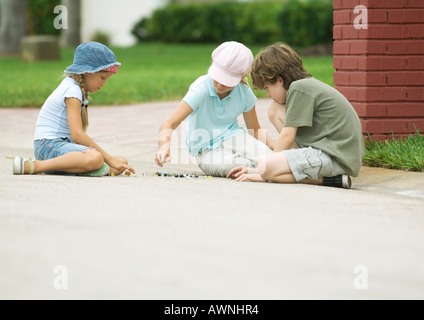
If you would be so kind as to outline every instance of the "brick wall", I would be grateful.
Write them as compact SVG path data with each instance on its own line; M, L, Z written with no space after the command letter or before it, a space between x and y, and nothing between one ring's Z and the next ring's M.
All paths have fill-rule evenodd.
M335 69L334 78L335 87L351 102L361 119L364 135L370 134L374 140L383 140L392 137L392 131L396 138L407 136L411 133L415 133L415 127L424 134L424 0L333 0L334 16L334 57L333 64ZM365 20L356 20L361 14L364 18L364 11L354 12L355 7L359 9L358 4L367 8L368 29L362 29L357 23L355 28L354 21L364 24Z

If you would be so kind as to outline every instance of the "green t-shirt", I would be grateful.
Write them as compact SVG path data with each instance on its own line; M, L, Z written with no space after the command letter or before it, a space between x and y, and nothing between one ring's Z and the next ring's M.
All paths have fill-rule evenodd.
M364 145L361 123L357 114L352 106L346 98L338 91L334 88L320 81L313 78L308 78L295 81L291 84L287 93L285 118L284 127L298 127L295 141L299 147L306 147L310 146L323 151L335 160L349 175L358 176L362 160Z

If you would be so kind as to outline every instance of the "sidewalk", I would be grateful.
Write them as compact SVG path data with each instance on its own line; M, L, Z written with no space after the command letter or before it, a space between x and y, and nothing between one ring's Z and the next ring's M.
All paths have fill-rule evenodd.
M173 158L185 164L174 163L161 170L153 162L159 125L176 106L177 101L126 106L89 108L90 122L89 133L108 152L125 155L137 171L137 175L99 178L56 176L52 175L16 176L11 175L11 160L5 156L33 156L32 137L38 109L0 109L0 244L0 299L278 299L424 299L424 232L424 174L363 167L360 177L354 179L352 191L308 185L286 185L270 183L239 183L221 178L204 178L190 179L155 177L154 172L161 171L202 173L190 158L183 142L184 130L178 130L172 146ZM260 123L274 137L265 112L268 100L259 100L257 106ZM58 279L66 279L67 290Z
M89 108L90 125L88 131L91 137L97 141L105 143L114 143L136 147L151 147L155 149L157 145L157 136L160 124L166 119L177 105L179 101L171 101L122 106L115 106L93 107ZM411 172L378 168L362 167L359 178L353 178L353 188L366 191L389 193L424 199L424 173ZM27 142L32 143L32 136L39 109L0 109L0 132L18 132L29 137ZM185 121L175 132L172 139L172 150L177 152L176 160L182 158L186 162L191 161L194 170L199 170L195 164L194 158L189 157L187 148L185 144ZM259 120L261 125L274 140L278 137L277 133L267 118L267 108L271 100L267 99L259 99L256 107ZM240 125L245 126L241 116L239 119ZM28 145L32 149L32 144ZM160 171L158 166L156 171Z

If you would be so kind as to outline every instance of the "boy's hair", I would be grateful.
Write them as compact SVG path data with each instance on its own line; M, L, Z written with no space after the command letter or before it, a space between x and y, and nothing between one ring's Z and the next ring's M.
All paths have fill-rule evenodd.
M302 61L298 54L290 47L283 43L275 43L263 50L255 57L251 68L250 75L252 80L252 84L255 89L260 90L265 89L265 84L268 83L272 84L276 82L278 77L282 78L284 87L287 91L293 81L311 77L311 75L304 69Z

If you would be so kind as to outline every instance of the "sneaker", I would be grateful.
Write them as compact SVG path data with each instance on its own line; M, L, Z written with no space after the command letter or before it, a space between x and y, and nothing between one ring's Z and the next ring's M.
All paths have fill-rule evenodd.
M82 173L75 174L78 176L84 176L99 177L108 175L109 173L110 168L109 167L105 162L100 169Z
M24 166L25 162L28 162L30 167L30 171L29 174L33 174L34 172L34 163L32 159L30 158L26 159L28 158L19 157L19 156L14 158L13 169L13 174L16 175L20 175L24 174Z
M323 177L322 183L324 187L325 186L335 187L349 189L351 188L351 179L349 175L343 174L344 175L340 175L332 177Z

